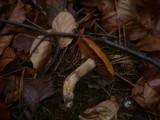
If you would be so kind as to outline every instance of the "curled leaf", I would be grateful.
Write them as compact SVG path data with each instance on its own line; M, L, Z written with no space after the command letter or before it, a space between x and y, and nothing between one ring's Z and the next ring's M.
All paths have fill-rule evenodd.
M37 37L32 44L30 51L30 53L34 52L33 53L30 58L31 62L32 62L33 66L34 67L36 71L40 71L43 67L44 68L48 61L50 57L52 50L52 42L47 40L47 37L45 40L45 36L41 35ZM34 50L35 48L35 52Z
M110 100L107 100L102 102L96 106L88 109L86 110L79 116L80 120L117 120L117 114L119 107L118 103L117 102L115 97L113 95Z
M60 12L54 19L52 23L52 31L55 32L60 32L71 33L75 30L73 29L76 29L76 23L74 18L69 12L65 11L64 12ZM72 41L72 38L64 37L59 37L58 40L59 46L61 49L68 46Z

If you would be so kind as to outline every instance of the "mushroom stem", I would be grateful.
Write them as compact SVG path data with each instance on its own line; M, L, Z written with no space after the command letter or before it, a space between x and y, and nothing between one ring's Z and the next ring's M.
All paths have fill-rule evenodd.
M90 71L94 69L96 66L96 65L95 61L90 58L88 59L80 66L75 70L65 79L63 87L63 96L64 102L66 106L67 107L71 107L73 104L74 93L73 92L77 82L81 79L80 78Z

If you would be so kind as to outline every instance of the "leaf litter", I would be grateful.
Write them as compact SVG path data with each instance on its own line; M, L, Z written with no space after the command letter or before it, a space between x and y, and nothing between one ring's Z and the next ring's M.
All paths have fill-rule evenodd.
M159 70L152 65L143 61L128 56L117 49L116 50L102 42L94 41L107 56L109 61L107 65L113 66L116 75L108 82L108 78L100 75L104 66L100 65L101 71L92 71L82 77L80 82L75 87L74 103L71 109L65 109L62 91L65 79L87 59L80 53L81 49L84 45L80 45L78 41L78 37L73 37L55 36L57 37L46 36L31 29L21 28L15 25L11 25L1 22L0 27L1 31L0 38L0 96L0 119L4 120L15 119L32 119L33 115L37 119L43 118L46 119L78 119L78 115L80 119L116 120L143 119L150 120L159 118L160 110L160 93ZM24 25L30 25L38 29L53 33L57 32L64 33L77 33L103 39L106 37L110 40L118 43L122 46L128 46L136 51L139 51L159 61L159 46L160 42L159 31L159 1L143 0L114 0L91 0L87 1L83 0L70 0L66 1L58 0L41 0L37 1L19 0L13 1L0 1L0 19L4 19L17 22ZM96 56L91 57L97 62L100 59ZM87 54L91 54L94 50L90 50ZM75 75L79 76L81 75L78 71ZM125 56L123 57L115 57L117 56ZM91 47L90 43L88 46ZM72 77L75 78L74 74Z

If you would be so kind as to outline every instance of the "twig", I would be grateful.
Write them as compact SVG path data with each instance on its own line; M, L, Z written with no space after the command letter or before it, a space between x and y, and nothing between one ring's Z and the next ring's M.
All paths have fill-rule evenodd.
M84 35L79 35L71 33L67 33L55 32L50 33L44 30L39 29L35 27L25 24L20 23L15 21L7 20L0 19L0 22L14 25L21 27L22 27L33 30L40 33L49 37L59 36L68 37L77 37L82 36Z
M56 50L53 57L52 57L51 61L44 71L43 71L41 76L42 78L45 74L46 76L46 74L51 68L54 64L58 55L59 49L59 45L58 47L57 45Z
M159 69L160 67L160 62L157 61L149 57L148 57L145 55L139 52L133 50L126 47L124 47L120 45L114 43L106 39L101 39L97 38L94 40L103 42L110 46L120 50L122 50L122 51L135 56L144 60L145 60L150 63L158 67Z
M121 79L129 84L133 87L136 86L128 80L121 76L117 73L114 74Z
M67 0L64 0L63 9L64 12L67 8Z
M59 37L61 36L66 37L88 37L92 39L96 39L95 40L103 42L110 46L120 50L122 50L122 51L135 56L147 61L152 64L158 67L159 69L160 67L160 62L156 61L153 59L149 57L148 57L141 53L133 50L126 47L120 46L122 45L115 44L115 43L110 41L106 39L93 38L86 35L81 35L70 33L54 32L50 33L46 31L36 28L32 26L20 23L13 21L0 19L0 23L1 22L9 24L16 25L20 27L24 27L38 32L42 34L47 36L48 37L53 37L58 36L56 37L60 36Z

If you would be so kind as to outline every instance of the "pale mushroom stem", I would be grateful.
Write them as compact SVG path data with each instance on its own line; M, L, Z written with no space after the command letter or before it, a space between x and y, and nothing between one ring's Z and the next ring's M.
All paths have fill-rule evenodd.
M94 69L96 66L96 65L95 61L89 58L90 59L88 59L80 66L75 70L65 79L63 87L63 96L64 102L66 106L67 107L71 107L73 104L74 93L73 92L77 82L81 79L80 78L90 71Z

